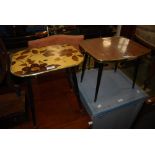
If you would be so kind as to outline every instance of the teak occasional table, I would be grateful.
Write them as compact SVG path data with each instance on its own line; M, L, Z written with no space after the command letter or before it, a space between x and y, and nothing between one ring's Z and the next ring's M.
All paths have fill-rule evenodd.
M28 99L31 110L33 122L34 127L36 125L35 108L33 98L32 82L31 81L32 77L38 75L43 74L57 70L68 68L71 69L72 77L74 84L77 96L79 100L79 96L77 80L75 71L75 67L79 65L83 60L83 56L77 49L70 45L64 44L62 45L54 45L45 47L37 48L27 49L14 53L11 57L11 64L10 69L12 74L16 76L25 78L27 80L28 92Z
M115 37L100 38L88 39L81 42L80 45L81 50L84 51L85 55L84 61L82 69L81 82L82 82L86 66L88 55L94 58L94 59L98 64L99 68L98 69L98 73L96 89L94 101L94 103L97 99L98 92L103 69L104 63L114 62L117 64L122 61L131 60L136 60L135 62L135 66L133 82L132 88L134 88L135 83L138 70L139 62L140 57L141 57L149 53L150 51L150 49L148 49L145 47L129 39L123 37L119 37L113 36Z

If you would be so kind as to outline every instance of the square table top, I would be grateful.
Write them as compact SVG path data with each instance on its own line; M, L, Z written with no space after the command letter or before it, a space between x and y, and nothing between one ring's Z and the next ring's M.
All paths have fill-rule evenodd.
M141 56L148 54L150 51L151 50L129 39L123 37L119 37L115 36L114 37L96 38L91 39L87 39L83 41L80 43L80 47L87 53L98 61L103 62L119 61L129 59L134 59Z
M83 60L83 55L80 53L81 52L72 46L67 44L63 44L61 45L54 45L38 48L30 48L20 51L17 52L11 55L11 63L10 70L12 74L21 77L34 76L40 74L41 74L52 71L62 69L76 66L80 64Z

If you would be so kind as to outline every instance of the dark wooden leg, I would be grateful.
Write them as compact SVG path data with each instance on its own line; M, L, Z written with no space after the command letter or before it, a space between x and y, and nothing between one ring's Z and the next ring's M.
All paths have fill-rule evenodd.
M135 85L138 72L139 65L140 63L140 59L137 59L135 62L134 74L133 75L133 82L132 87L133 89Z
M114 72L116 72L118 67L118 63L116 61L115 65Z
M76 73L75 69L77 68L73 67L69 69L71 69L73 84L74 84L74 89L78 100L80 109L82 109L82 104L80 99L79 90L78 84L77 80Z
M28 111L29 106L28 103L29 105L28 92L27 90L25 93L25 116L27 121L29 118L29 114L28 116L29 112L28 114L29 109Z
M90 70L91 66L90 68L91 62L91 57L89 55L88 62L88 70Z
M28 93L27 91L28 95L28 98L29 104L31 111L32 116L33 126L36 127L36 120L35 109L34 100L32 87L32 83L31 79L32 81L31 77L28 77L27 79Z
M68 81L70 88L71 89L72 89L73 83L71 76L71 72L69 68L67 68L65 69L67 76Z
M104 64L103 63L99 63L98 66L99 67L98 70L97 82L95 94L94 102L96 102L98 94L98 92L99 88L102 75L103 68Z
M84 61L82 67L81 82L83 81L83 79L86 67L88 56L89 55L85 54Z

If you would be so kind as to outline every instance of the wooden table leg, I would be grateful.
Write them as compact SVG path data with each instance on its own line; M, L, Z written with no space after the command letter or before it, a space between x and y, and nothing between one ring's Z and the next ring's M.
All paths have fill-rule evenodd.
M138 59L135 61L135 65L133 77L133 82L132 87L133 89L135 85L138 72L140 61L140 59Z
M115 65L114 72L116 72L118 67L118 64L120 63L116 62Z
M36 127L36 120L35 109L34 100L32 86L32 81L31 77L28 77L27 80L27 85L28 91L27 89L28 93L27 91L28 97L28 101L31 111L32 116L33 126Z
M83 107L82 108L82 103L80 97L78 84L76 74L76 67L71 67L73 68L69 68L71 69L72 77L73 82L76 95L79 102L79 106L81 110Z
M84 61L82 67L81 82L83 81L83 79L86 67L88 56L89 55L85 54Z
M98 94L98 92L99 88L102 75L103 68L104 64L102 63L98 63L98 68L99 66L98 71L97 82L95 94L94 102L96 102Z

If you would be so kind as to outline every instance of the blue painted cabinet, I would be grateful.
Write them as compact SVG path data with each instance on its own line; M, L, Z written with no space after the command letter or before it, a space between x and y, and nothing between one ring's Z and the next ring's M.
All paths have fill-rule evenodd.
M93 128L117 129L118 128L122 129L130 128L136 117L142 106L144 102L147 97L147 94L140 88L139 88L136 84L134 89L132 89L132 80L130 79L123 73L119 70L118 69L116 73L112 70L104 70L102 74L102 78L101 80L100 87L97 100L98 101L94 102L94 98L97 78L97 69L93 69L89 70L86 70L85 73L84 78L82 84L80 81L81 73L77 73L77 76L80 94L81 99L83 104L90 116L92 120L93 124Z

